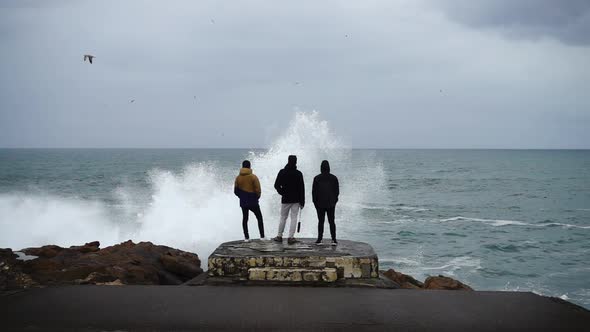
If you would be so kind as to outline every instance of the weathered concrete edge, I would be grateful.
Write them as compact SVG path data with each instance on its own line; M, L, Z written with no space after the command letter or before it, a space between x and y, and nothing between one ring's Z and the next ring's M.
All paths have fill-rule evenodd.
M184 283L185 286L234 286L238 287L243 286L257 286L280 287L284 286L289 287L316 287L339 288L366 288L389 289L401 289L400 285L380 273L378 278L340 279L334 282L328 283L309 282L303 281L297 283L265 281L257 281L247 280L240 278L212 277L203 272L202 274Z

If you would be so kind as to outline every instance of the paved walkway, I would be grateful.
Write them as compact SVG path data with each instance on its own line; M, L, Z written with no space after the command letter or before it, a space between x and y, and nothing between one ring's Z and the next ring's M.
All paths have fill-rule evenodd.
M37 289L0 297L0 331L134 331L239 330L344 330L409 331L496 331L509 330L556 331L563 330L590 331L590 312L562 302L528 293L395 290L348 288L210 286L193 287L187 286L71 286L67 287Z

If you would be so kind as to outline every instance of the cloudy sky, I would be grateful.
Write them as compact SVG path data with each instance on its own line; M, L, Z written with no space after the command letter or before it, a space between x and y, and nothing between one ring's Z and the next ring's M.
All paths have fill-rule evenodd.
M284 129L296 110L317 110L335 132L356 147L399 148L590 148L590 0L490 0L236 1L164 1L0 0L0 147L265 147ZM93 65L83 62L83 53L96 55Z

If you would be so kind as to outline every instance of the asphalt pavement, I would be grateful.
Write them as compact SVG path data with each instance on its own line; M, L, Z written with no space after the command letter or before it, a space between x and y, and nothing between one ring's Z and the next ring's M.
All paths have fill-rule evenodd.
M525 292L484 292L417 290L399 290L351 288L204 286L69 286L36 289L0 296L0 331L121 331L268 330L441 331L558 331L562 330L590 331L590 312L566 302Z

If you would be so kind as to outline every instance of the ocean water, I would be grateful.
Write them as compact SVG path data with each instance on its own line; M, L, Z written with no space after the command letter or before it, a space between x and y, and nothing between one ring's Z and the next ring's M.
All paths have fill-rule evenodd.
M288 154L297 154L310 200L310 184L324 158L330 160L332 171L340 178L341 194L336 217L338 237L368 242L377 250L382 269L392 268L419 278L440 274L452 276L480 290L519 290L560 297L590 308L590 151L542 150L358 150L348 148L316 113L298 113L269 148L260 150L222 149L0 149L0 247L20 248L50 244L66 246L97 240L105 246L129 239L148 241L197 252L204 261L219 243L241 238L241 212L233 192L233 182L243 159L249 159L262 184L262 208L267 236L274 236L277 229L280 198L272 187L276 173L285 165ZM316 219L312 203L303 210L301 236L316 237ZM255 238L258 232L251 216L250 236Z

